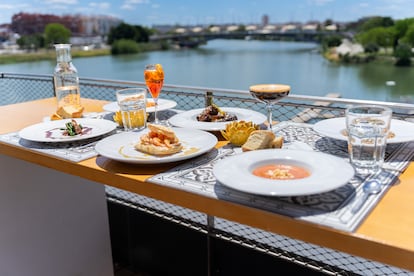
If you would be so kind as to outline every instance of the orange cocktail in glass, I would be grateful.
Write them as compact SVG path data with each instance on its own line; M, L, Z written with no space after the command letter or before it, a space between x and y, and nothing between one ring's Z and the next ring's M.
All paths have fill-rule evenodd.
M144 76L146 84L151 95L154 101L155 106L154 107L154 123L158 124L159 123L160 123L157 116L158 102L158 98L164 83L164 72L162 67L161 64L148 64L150 65L146 65L144 72Z

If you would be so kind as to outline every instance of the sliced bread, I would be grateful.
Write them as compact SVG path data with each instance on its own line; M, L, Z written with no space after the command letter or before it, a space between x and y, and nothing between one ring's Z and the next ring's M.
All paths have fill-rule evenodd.
M275 138L275 134L271 131L265 130L257 130L252 132L249 136L247 140L242 146L242 151L248 151L260 149L270 148L272 147L272 143Z

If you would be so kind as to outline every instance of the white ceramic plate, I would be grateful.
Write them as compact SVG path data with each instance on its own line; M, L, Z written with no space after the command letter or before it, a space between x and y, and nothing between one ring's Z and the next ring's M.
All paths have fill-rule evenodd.
M169 109L174 108L177 104L175 101L171 100L163 99L159 98L158 101L158 107L157 111L160 111ZM111 112L115 112L119 111L119 106L117 102L112 102L103 106L103 109L106 111ZM150 113L155 111L155 110L153 106L147 108L146 111ZM149 98L146 100L149 102L153 102L153 99Z
M321 134L331 138L347 141L347 136L344 135L343 132L346 128L345 117L338 117L340 118L335 118L323 120L316 123L313 127L314 130ZM400 120L392 119L391 124L390 131L396 135L387 139L387 143L399 143L413 141L414 139L414 123L409 122Z
M215 131L224 130L226 125L231 122L202 122L198 121L196 117L206 108L199 108L179 113L171 117L168 121L173 125L179 127L184 127L197 129L209 131ZM237 115L238 121L251 121L256 124L260 125L266 121L266 117L264 114L251 110L239 108L225 107L220 107L223 111Z
M107 137L97 143L95 149L99 154L110 159L128 163L147 164L155 164L179 161L195 157L204 153L212 149L217 143L217 137L207 132L191 129L172 128L183 145L184 147L182 151L173 155L163 156L155 156L141 152L135 149L134 146L140 138L140 136L148 132L148 128L140 132L125 132Z
M216 163L213 168L213 173L217 180L224 185L234 189L249 193L267 196L296 196L314 194L326 192L337 188L347 183L354 175L354 168L345 160L335 156L319 152L306 151L283 149L266 149L246 152L228 157L221 160ZM310 176L301 179L283 180L270 179L253 175L252 171L256 168L266 164L278 164L295 165L306 169L310 172Z
M79 124L84 128L84 134L73 136L67 136L63 135L63 130L60 129L65 128L65 123L71 120L71 119L48 121L26 127L19 132L19 136L24 139L39 142L70 142L74 141L87 139L95 137L106 134L114 130L117 126L117 124L111 121L102 119L95 119L77 118L76 121Z

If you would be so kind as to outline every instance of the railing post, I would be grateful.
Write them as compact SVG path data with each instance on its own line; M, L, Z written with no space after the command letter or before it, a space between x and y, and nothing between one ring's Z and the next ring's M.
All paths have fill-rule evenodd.
M56 96L56 89L53 75L52 77L53 89L53 94L55 98Z
M207 275L209 276L213 275L213 269L214 264L213 262L214 256L213 258L214 253L213 251L212 240L211 240L215 235L214 233L215 217L207 214L207 271L208 269Z

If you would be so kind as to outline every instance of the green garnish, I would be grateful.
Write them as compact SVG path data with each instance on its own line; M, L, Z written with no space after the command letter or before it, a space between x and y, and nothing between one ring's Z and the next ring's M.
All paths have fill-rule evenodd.
M65 128L61 129L64 131L63 134L64 135L71 136L75 136L82 133L82 126L75 121L76 120L72 120L69 122L65 123Z

